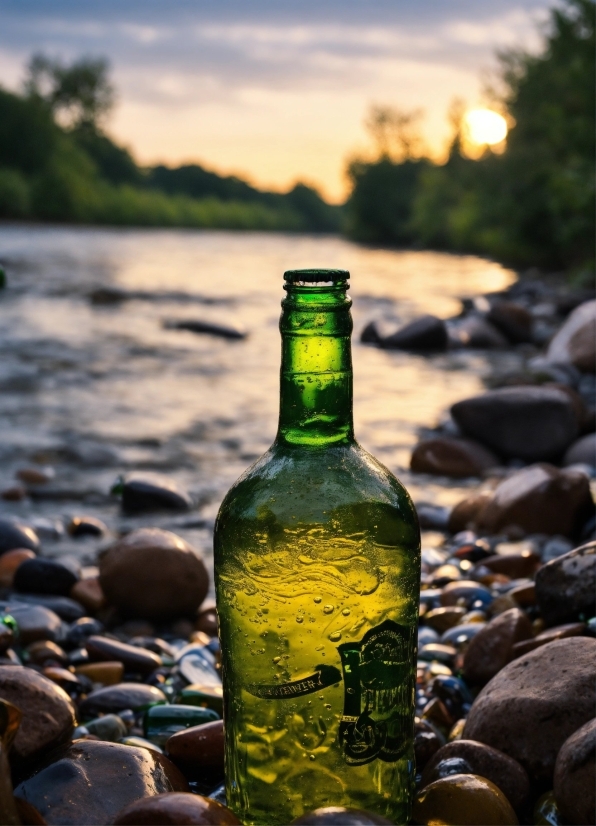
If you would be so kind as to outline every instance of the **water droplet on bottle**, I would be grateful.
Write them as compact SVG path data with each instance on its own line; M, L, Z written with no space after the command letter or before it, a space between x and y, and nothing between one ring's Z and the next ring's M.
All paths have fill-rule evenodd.
M317 604L321 603L322 599L320 596L316 596L315 598L314 596L314 602Z
M333 632L329 635L329 639L333 642L339 641L341 638L341 632L337 631Z
M302 623L303 621L303 616L300 616L300 615L296 617L296 622L298 623Z
M325 614L329 614L333 612L334 608L333 605L327 604L326 604L323 609L323 610Z
M309 758L312 762L313 761L316 759L314 754L310 754Z
M273 662L274 664L278 664L281 660L281 657L279 656L273 658Z
M332 708L331 704L327 703L326 702L325 707L326 709L330 710Z
M350 614L350 609L346 608L342 610L342 614L345 616L349 616Z

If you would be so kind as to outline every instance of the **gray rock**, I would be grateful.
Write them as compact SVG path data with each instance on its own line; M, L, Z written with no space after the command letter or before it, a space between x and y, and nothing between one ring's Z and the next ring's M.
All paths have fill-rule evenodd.
M16 549L28 549L38 553L40 546L39 538L33 529L15 520L8 518L0 518L0 554Z
M391 335L382 339L381 344L384 348L405 350L418 352L441 351L447 349L448 339L447 329L444 321L432 315L425 315L409 323Z
M163 510L181 511L191 509L192 501L189 495L172 478L156 473L147 472L145 473L132 473L125 475L115 489L122 494L122 507L125 513L133 514Z
M563 458L563 466L577 465L587 465L591 467L596 467L596 433L591 433L582 437L573 443L567 450Z
M542 566L536 574L536 597L544 619L547 625L555 625L580 620L585 621L596 614L596 542L590 542Z
M550 561L570 552L574 546L573 542L565 537L555 535L546 541L543 546L540 554L542 563L545 564Z
M557 757L554 778L554 792L558 808L567 823L587 826L594 823L596 808L596 720L591 720L569 737L562 746Z
M451 413L455 421L465 434L478 440L506 458L522 459L529 462L538 461L560 456L578 436L579 426L573 402L562 389L525 386L498 389L460 401L452 406Z
M415 447L411 457L411 468L414 472L435 474L457 478L463 478L471 476L480 476L486 470L500 464L496 455L479 443L469 439L462 439L446 438L441 436L422 441Z

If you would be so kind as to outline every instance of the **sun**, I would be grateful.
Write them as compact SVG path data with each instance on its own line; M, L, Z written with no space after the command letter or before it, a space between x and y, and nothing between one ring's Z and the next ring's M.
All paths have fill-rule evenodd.
M464 125L466 136L470 143L480 146L492 146L500 143L506 138L508 130L507 122L503 116L492 110L484 108L479 108L468 111L464 117Z

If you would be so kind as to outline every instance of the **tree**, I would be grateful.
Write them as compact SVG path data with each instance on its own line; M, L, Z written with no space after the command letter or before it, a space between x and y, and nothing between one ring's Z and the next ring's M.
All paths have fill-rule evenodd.
M425 145L419 130L419 125L423 115L423 109L406 111L397 107L373 105L364 124L375 142L378 157L398 161L420 157L425 153Z

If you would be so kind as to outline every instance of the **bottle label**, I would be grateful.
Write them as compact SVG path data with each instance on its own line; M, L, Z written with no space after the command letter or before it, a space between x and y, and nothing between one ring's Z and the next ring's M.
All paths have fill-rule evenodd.
M341 672L333 666L325 665L319 665L311 676L296 681L283 684L264 685L252 684L247 687L248 691L254 696L264 699L286 699L306 695L338 683L342 680Z

